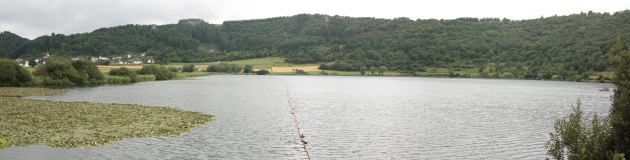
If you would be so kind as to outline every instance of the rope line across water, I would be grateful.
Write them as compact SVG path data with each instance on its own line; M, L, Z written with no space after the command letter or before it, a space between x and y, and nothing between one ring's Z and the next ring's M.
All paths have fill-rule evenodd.
M303 134L300 129L296 114L295 114L294 110L295 110L291 103L290 102L289 86L289 83L283 80L282 81L286 83L287 93L287 102L289 105L291 109L290 113L291 113L294 119L295 125L297 129L298 135L299 138L303 145L305 151L307 155L309 160L312 160L312 157L308 149L307 144L308 144L304 139L305 136Z

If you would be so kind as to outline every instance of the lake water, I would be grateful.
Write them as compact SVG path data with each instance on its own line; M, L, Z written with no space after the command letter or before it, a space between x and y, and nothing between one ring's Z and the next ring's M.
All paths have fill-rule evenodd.
M307 159L306 155L299 139L287 100L287 85L291 101L312 155L316 159L544 159L546 151L544 145L556 119L568 115L578 98L582 99L584 115L592 116L596 112L603 116L608 114L612 92L599 92L602 87L615 87L610 84L520 80L465 79L398 77L300 76L263 76L228 75L203 77L189 80L146 82L127 85L112 85L71 88L68 94L53 96L28 98L68 101L84 101L110 103L128 103L157 106L168 106L191 111L197 111L215 115L217 119L180 137L128 139L118 144L100 148L74 149L55 149L41 146L13 147L0 150L0 157L7 159Z

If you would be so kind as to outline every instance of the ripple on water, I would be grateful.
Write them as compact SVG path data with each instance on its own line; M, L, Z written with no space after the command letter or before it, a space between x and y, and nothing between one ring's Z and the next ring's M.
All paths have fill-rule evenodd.
M306 159L305 154L298 138L286 100L286 80L290 87L291 100L312 155L317 159L545 159L544 145L556 119L567 115L578 97L582 99L584 115L598 114L606 116L610 103L609 97L613 92L598 92L599 88L612 86L605 84L541 81L461 79L389 77L288 76L211 76L192 81L168 81L139 83L130 85L109 85L85 88L74 88L66 95L35 98L68 101L84 101L168 106L215 115L217 119L180 137L128 139L116 145L86 149L55 149L38 146L8 148L0 151L0 156L9 159Z

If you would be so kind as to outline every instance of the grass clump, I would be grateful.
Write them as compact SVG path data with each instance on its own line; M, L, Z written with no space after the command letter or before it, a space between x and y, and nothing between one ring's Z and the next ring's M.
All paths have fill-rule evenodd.
M154 75L138 75L137 77L137 81L140 82L154 81L156 80L156 76Z

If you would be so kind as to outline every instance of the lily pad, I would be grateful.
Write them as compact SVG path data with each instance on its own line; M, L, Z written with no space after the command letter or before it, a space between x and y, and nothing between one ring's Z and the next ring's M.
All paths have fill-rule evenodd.
M64 102L45 100L37 100L9 97L0 97L0 113L4 113L0 117L0 137L4 138L10 142L12 146L44 145L56 148L71 148L98 147L117 143L127 138L159 137L166 136L177 136L190 131L196 127L205 124L213 119L213 115L205 114L199 112L185 111L169 107L158 107L128 104L116 104L81 102ZM6 91L6 88L0 88L0 90ZM0 93L0 95L7 95L4 93Z

